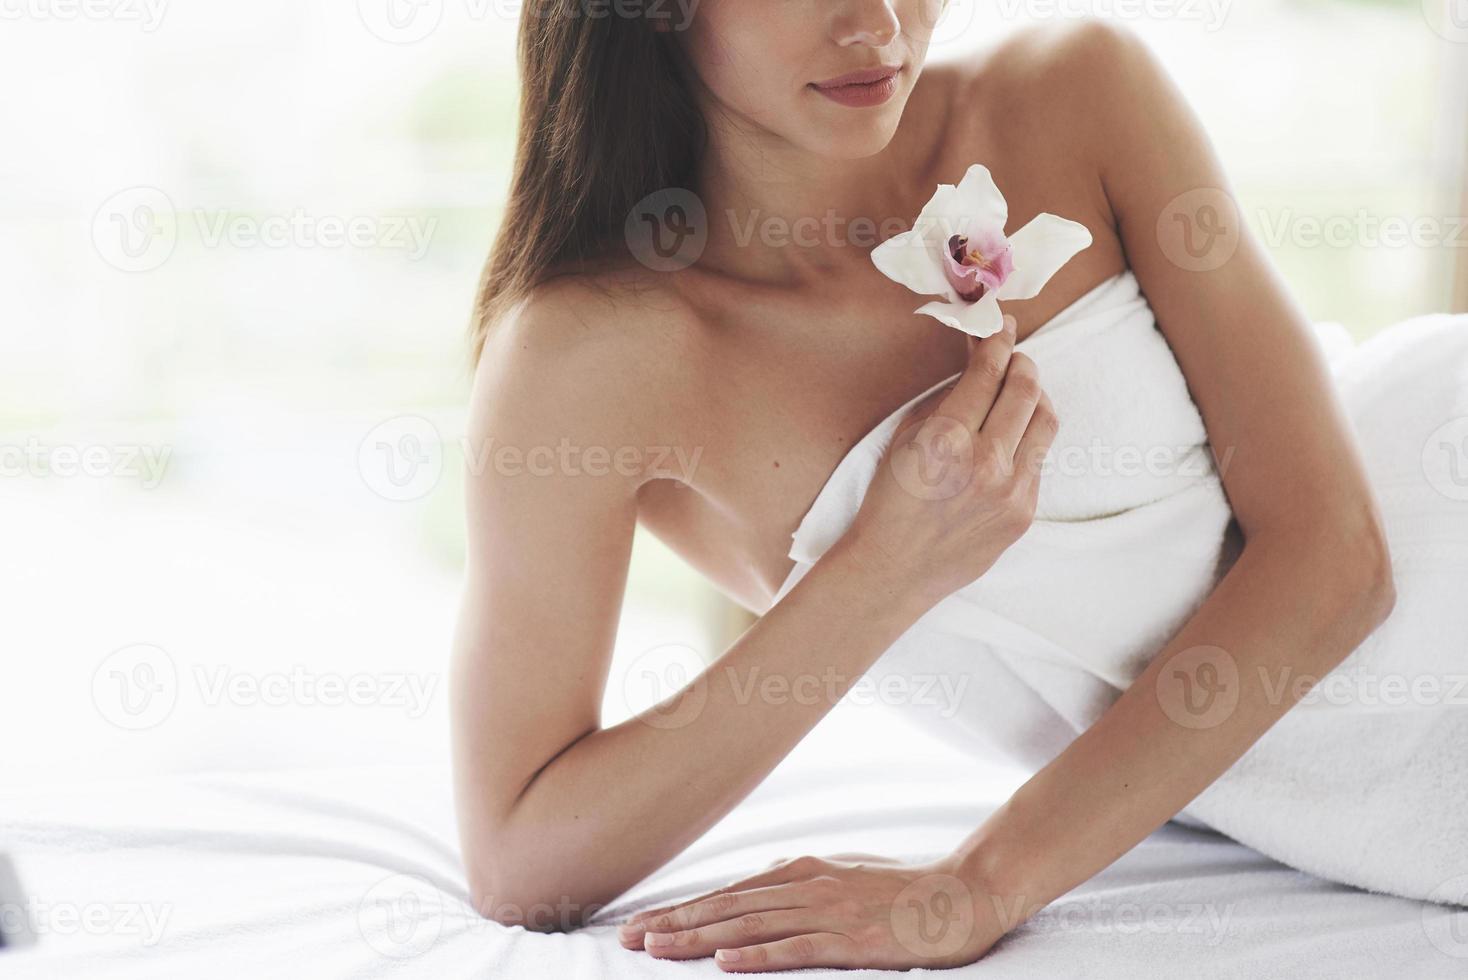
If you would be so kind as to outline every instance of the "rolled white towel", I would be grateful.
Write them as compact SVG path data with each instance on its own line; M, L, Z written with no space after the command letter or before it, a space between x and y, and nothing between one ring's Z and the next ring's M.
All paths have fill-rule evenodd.
M1177 363L1132 273L1125 272L1097 287L1022 341L1018 347L1035 359L1061 421L1042 484L1035 523L983 577L936 605L886 652L870 673L946 680L925 689L963 692L951 704L916 698L903 706L913 719L943 737L1040 768L1097 719L1196 610L1237 556L1239 540L1219 474L1231 453L1215 452ZM1390 619L1180 816L1185 823L1200 821L1283 862L1324 877L1383 892L1468 906L1468 682L1468 597L1468 317L1431 317L1400 324L1357 346L1338 323L1314 328L1362 444L1392 544L1399 602ZM843 458L794 534L789 556L796 561L777 602L849 527L898 424L920 394L873 429ZM1407 688L1405 704L1387 704L1370 690L1378 681Z

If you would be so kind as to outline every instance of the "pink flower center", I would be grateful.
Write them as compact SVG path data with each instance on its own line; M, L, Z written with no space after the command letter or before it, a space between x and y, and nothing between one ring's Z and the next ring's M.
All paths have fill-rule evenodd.
M991 290L998 289L1014 271L1010 245L1002 232L978 236L954 235L948 239L944 255L944 272L950 285L962 300L972 302L979 300Z

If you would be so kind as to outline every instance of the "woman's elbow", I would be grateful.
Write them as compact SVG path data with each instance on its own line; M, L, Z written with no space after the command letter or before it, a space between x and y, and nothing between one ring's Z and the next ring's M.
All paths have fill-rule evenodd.
M471 906L476 914L485 919L506 926L522 924L512 921L514 904L503 900L505 893L499 884L499 880L489 871L477 865L466 861L466 874Z
M559 899L537 892L533 889L507 890L492 880L470 878L470 892L473 909L482 918L505 927L521 926L529 931L546 933L567 932L582 927L588 916L582 913L565 896Z
M1397 601L1390 544L1374 506L1321 508L1304 520L1298 516L1251 535L1246 529L1246 548L1258 543L1307 588L1316 617L1343 641L1364 639L1389 617Z
M1331 561L1340 575L1347 608L1358 616L1362 627L1369 633L1382 624L1392 614L1397 598L1390 545L1379 517L1374 513L1368 513L1354 519L1338 522L1336 537L1341 546L1332 550Z
M472 907L480 917L507 927L520 926L535 932L566 932L581 928L601 906L582 902L578 896L558 892L524 862L509 856L515 853L513 848L504 848L501 857L495 862L466 862L466 874Z

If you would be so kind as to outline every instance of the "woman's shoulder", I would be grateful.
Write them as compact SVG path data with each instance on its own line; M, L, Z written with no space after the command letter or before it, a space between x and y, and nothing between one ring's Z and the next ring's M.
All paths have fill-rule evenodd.
M475 373L469 425L481 438L496 437L504 443L569 440L584 445L635 446L666 428L687 403L682 394L696 387L693 334L697 323L696 309L671 285L669 277L645 269L559 275L535 287L489 330Z
M1090 19L1063 23L1050 23L1023 28L984 49L935 61L929 68L955 123L967 119L990 135L1001 131L1008 143L1032 139L1037 145L1053 146L1057 132L1064 133L1070 154L1090 148L1105 153L1119 123L1146 113L1149 100L1166 77L1145 43L1131 29L1109 22Z
M672 276L626 265L619 267L556 274L529 290L487 334L486 350L492 347L502 355L552 359L570 366L580 363L600 363L610 366L623 359L639 360L648 344L669 343L681 332L686 332L695 314L693 306L676 287Z
M1124 73L1136 69L1148 59L1149 49L1134 31L1113 22L1087 19L1069 22L1038 24L1015 30L998 41L977 50L935 59L928 69L949 77L961 95L975 96L987 89L999 89L1001 94L1013 97L1029 96L1088 96L1098 83L1109 87L1125 81Z

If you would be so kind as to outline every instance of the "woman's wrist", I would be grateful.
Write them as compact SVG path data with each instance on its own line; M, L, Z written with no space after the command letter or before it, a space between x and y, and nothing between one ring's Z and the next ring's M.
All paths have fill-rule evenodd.
M993 813L982 826L960 844L946 862L950 873L965 883L977 900L991 902L1002 927L1007 932L1017 927L1058 897L1044 866L1044 852L1026 833L1027 822L1019 811L1019 801L1011 799Z
M918 571L861 533L854 524L827 552L821 560L842 568L844 573L861 583L872 604L891 611L913 622L931 609L946 594L931 586Z

